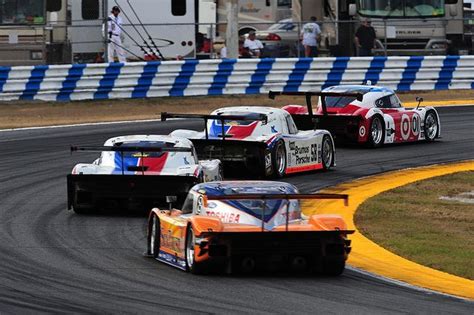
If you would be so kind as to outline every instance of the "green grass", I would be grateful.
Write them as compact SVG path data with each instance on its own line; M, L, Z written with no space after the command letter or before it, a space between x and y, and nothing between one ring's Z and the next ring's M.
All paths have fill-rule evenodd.
M474 172L463 172L418 182L392 190L386 192L369 199L360 206L356 213L355 222L359 230L366 236L390 251L426 266L474 280L474 204L470 204L453 201L440 200L440 196L448 196L452 197L464 192L474 191Z

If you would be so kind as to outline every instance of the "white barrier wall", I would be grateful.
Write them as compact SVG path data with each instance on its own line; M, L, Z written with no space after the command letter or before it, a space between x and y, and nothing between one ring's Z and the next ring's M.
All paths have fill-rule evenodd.
M42 100L57 101L177 96L239 94L259 94L274 90L295 91L318 90L328 86L340 84L361 84L369 80L374 84L386 86L399 91L418 90L469 89L474 88L474 56L413 56L411 57L347 57L325 58L257 59L190 60L141 63L82 64L46 66L10 67L0 67L0 101L15 100Z

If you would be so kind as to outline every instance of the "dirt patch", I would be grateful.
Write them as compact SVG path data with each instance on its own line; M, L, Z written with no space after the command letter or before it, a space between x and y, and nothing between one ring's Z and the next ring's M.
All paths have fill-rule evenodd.
M281 107L287 104L305 104L304 97L280 97L275 100L271 100L265 95L228 95L230 96L192 97L172 97L130 100L132 99L96 101L54 102L26 101L0 102L0 129L82 123L125 120L158 119L162 111L185 113L208 113L217 108L226 106L253 105ZM403 102L413 102L416 96L422 96L425 101L447 101L457 99L474 99L474 90L460 90L458 91L431 91L403 93L398 94Z
M447 200L442 197L454 197L474 191L474 172L463 172L418 182L383 193L364 202L358 209L355 216L355 222L360 231L378 244L399 255L426 266L470 279L474 279L474 204L455 200Z

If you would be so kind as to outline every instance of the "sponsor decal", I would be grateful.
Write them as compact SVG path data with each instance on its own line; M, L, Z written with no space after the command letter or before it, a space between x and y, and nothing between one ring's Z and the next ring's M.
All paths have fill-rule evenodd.
M181 238L173 236L171 230L168 230L168 233L160 233L160 245L164 247L168 248L176 252L182 252L180 245L181 243Z
M210 210L207 210L206 213L208 216L217 217L222 221L228 223L239 223L240 219L240 214L231 213L227 212L223 212Z
M165 263L172 265L181 269L185 269L186 265L185 260L174 255L172 255L163 251L160 251L159 253L158 260L159 260Z

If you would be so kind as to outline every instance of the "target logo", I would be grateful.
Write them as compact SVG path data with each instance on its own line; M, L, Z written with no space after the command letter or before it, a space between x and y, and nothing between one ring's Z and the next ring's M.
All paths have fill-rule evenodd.
M403 139L403 140L407 140L409 138L410 132L410 119L408 115L404 114L403 113L401 120L401 125L400 127L401 131L401 135Z

